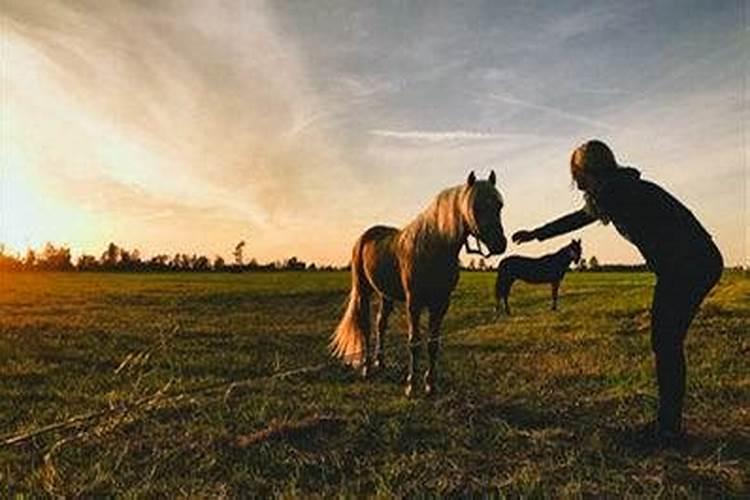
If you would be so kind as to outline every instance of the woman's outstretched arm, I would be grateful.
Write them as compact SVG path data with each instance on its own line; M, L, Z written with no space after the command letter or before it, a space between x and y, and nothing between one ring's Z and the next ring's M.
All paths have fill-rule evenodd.
M598 219L589 213L584 208L561 217L553 221L531 231L525 230L520 230L513 234L512 238L515 243L522 243L536 239L542 241L552 237L567 233L583 227L596 221Z

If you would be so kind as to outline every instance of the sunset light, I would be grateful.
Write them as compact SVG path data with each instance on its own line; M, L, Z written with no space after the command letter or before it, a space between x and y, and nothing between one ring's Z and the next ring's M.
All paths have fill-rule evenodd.
M750 2L694 0L0 0L0 498L749 498L750 304L750 93Z

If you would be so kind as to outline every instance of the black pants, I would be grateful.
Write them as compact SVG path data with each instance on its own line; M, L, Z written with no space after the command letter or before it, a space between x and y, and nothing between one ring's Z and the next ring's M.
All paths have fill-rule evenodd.
M682 424L682 412L686 381L686 367L684 351L684 342L688 329L704 298L719 280L723 267L723 262L720 251L712 244L709 250L676 266L681 271L664 275L658 275L652 305L652 330L651 341L656 360L656 368L659 397L658 424L661 430L680 432Z

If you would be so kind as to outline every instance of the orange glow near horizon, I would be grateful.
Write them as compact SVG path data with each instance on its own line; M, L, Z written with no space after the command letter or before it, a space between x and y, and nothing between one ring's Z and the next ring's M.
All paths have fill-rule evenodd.
M83 239L92 228L82 224L81 215L77 209L44 193L43 189L29 176L25 174L18 164L11 164L9 168L3 168L0 190L0 242L8 253L24 254L28 248L41 249L45 243L62 244Z

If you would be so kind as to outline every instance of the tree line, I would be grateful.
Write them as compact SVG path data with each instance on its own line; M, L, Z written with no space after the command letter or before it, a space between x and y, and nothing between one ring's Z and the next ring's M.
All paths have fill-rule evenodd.
M137 249L129 250L111 242L100 256L84 254L74 260L69 247L47 243L39 252L29 248L25 256L9 254L0 243L0 271L83 271L124 272L234 272L263 271L323 271L348 270L350 266L317 265L313 262L308 263L293 256L289 258L261 264L254 257L246 262L244 251L246 244L241 240L232 251L232 261L228 262L222 257L218 255L213 258L202 255L181 253L169 254L158 254L148 258L143 257ZM600 264L596 256L591 256L588 260L582 259L573 269L582 272L640 272L648 270L645 264L632 265L622 264ZM460 268L467 271L487 271L495 268L483 259L471 259Z
M260 263L254 257L246 262L243 252L246 243L242 241L235 248L232 254L234 261L228 262L219 255L212 258L203 255L182 253L168 254L158 254L146 259L137 249L130 250L111 242L100 256L83 254L74 260L69 247L46 243L41 250L28 249L25 256L14 255L7 252L4 246L0 245L0 270L9 271L46 271L129 272L234 272L257 271L329 271L347 269L328 265L319 266L312 262L308 263L293 256L289 258L267 263Z

